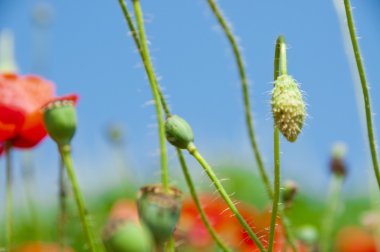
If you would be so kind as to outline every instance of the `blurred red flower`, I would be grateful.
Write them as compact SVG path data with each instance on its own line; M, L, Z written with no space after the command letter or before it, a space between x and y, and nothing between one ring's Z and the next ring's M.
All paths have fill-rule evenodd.
M62 250L60 246L61 245L53 244L38 242L30 242L26 244L25 244L14 250L11 252L62 252L73 252L75 251L70 248L66 247Z
M335 251L340 252L377 252L376 241L374 235L367 231L358 227L346 227L339 231L337 238L336 247Z
M211 224L223 240L236 251L248 252L257 251L259 250L234 216L225 203L221 198L217 198L209 194L205 194L200 197L200 201ZM181 216L176 232L176 238L182 240L185 246L196 250L211 251L215 251L215 245L212 238L203 223L192 199L189 198L184 200ZM239 211L252 228L265 247L267 247L269 235L270 217L270 211L265 211L261 213L251 206L243 204L238 204L237 207ZM285 243L282 226L278 220L275 235L273 251L281 251Z
M54 92L54 84L37 76L31 75L22 76L16 74L4 73L0 75L0 143L11 142L12 147L27 148L35 147L47 134L43 122L43 117L42 106L51 101L63 98L56 98ZM77 98L76 95L65 97L76 102Z

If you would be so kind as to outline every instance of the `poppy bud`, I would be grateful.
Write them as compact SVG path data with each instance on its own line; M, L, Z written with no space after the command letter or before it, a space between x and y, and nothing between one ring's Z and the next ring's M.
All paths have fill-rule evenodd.
M152 233L157 243L164 243L173 233L178 222L182 205L182 192L178 189L174 187L169 188L169 192L165 192L162 185L149 185L141 188L137 195L137 206L140 220L145 223Z
M302 95L296 82L291 76L285 74L278 77L274 84L274 87L272 91L272 99L271 103L275 126L276 126L288 141L293 142L297 139L298 136L301 131L305 119L306 113L305 108L305 104L303 100Z
M167 140L173 145L177 147L182 149L186 149L194 140L194 137L192 129L190 125L182 118L176 115L173 115L168 118L167 119L165 123L165 131Z
M45 106L44 111L44 122L46 130L49 135L58 145L62 146L70 144L76 130L76 113L74 101L67 99L62 100L58 100L51 102Z
M344 159L346 152L346 145L342 143L338 143L334 145L332 151L332 156L330 162L330 171L334 174L340 176L345 176L347 172L347 167L345 162Z
M146 227L139 224L132 220L114 219L109 221L103 231L103 242L105 246L107 252L149 252L153 251L153 244L151 235L149 231Z
M282 196L282 200L285 204L289 204L292 203L295 196L297 194L298 188L297 184L293 181L289 180L285 182L283 186Z

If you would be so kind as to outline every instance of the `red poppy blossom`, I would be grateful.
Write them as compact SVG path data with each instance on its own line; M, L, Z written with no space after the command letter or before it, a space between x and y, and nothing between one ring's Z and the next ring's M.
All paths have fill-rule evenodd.
M240 224L222 199L209 195L202 195L200 200L206 214L211 224L221 238L229 246L233 248L237 251L258 251L258 248ZM212 237L209 234L201 219L196 207L191 198L189 198L184 201L179 223L176 232L176 237L184 242L184 246L189 246L194 249L205 251L214 251L215 247ZM270 211L265 211L261 213L251 206L243 204L238 204L237 207L243 217L251 227L266 248L268 244L270 220L271 215ZM278 221L275 233L274 246L273 251L281 251L285 243L284 239L283 230L280 222Z
M341 252L358 252L356 251L365 252L376 252L377 250L376 241L375 236L368 231L367 230L351 226L353 227L347 227L340 230L337 236L336 247L334 251Z
M27 75L23 76L15 74L5 73L0 74L0 143L11 142L13 147L26 148L31 148L38 144L47 134L43 122L43 118L42 107L47 103L56 99L60 99L64 98L73 100L74 102L78 99L76 95L64 97L55 97L53 83L33 75Z
M62 250L60 246L61 245L56 244L39 242L30 242L28 243L23 245L13 251L14 252L58 252L62 251L67 252L72 252L75 251L70 248L66 247Z

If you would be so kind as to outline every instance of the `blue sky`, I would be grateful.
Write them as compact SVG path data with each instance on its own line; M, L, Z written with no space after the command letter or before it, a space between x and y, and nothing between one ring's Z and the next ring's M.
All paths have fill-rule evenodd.
M268 168L272 168L272 123L269 103L273 68L274 43L278 34L284 34L288 44L288 72L300 82L308 104L308 117L302 134L296 143L289 143L282 139L282 161L284 178L294 178L308 190L317 191L325 187L328 178L327 165L331 146L337 141L344 141L348 146L348 161L350 172L346 185L351 191L366 192L368 174L372 174L368 153L368 146L362 130L355 94L354 84L345 51L341 32L333 1L233 1L219 0L220 4L239 38L251 84L252 107L256 134ZM0 28L12 28L16 41L16 54L21 73L39 72L56 83L59 94L78 92L81 98L78 106L79 124L74 146L76 160L82 168L82 176L87 177L89 171L94 184L109 168L109 153L104 135L105 127L111 122L119 122L126 129L130 161L136 170L145 169L150 172L159 166L156 123L153 106L149 105L151 94L146 76L116 0L112 1L45 1L52 9L51 24L42 31L45 64L44 68L35 68L36 56L41 48L36 36L42 32L32 24L31 13L39 1L18 1L0 0ZM160 82L169 98L173 111L187 119L193 127L197 145L217 167L225 163L244 163L249 169L255 169L255 163L251 153L244 123L240 84L233 56L226 40L209 9L205 0L191 1L142 1L155 69L162 78ZM362 51L371 88L372 104L376 114L380 109L380 73L378 64L380 36L378 25L380 21L380 5L377 0L352 1ZM36 161L55 165L54 146L48 139L36 151ZM54 176L57 172L50 167L39 173ZM170 158L173 169L178 166L171 151ZM375 114L375 127L379 131L379 117Z

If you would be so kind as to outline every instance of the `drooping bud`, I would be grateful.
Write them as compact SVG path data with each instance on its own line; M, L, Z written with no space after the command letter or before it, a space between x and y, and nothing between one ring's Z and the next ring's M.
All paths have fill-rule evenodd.
M178 189L174 187L170 187L168 192L165 192L162 185L149 185L141 188L137 195L137 206L140 220L147 225L154 237L157 243L164 243L173 233L178 222L182 206L182 192Z
M347 148L345 144L343 143L338 143L333 146L331 159L330 162L330 171L334 174L340 176L345 176L347 172L347 168L344 158L346 154Z
M289 180L284 182L282 193L282 200L285 205L288 205L292 203L296 194L297 194L298 188L297 184L293 181Z
M182 149L186 149L194 140L194 137L192 129L190 125L182 118L176 115L172 115L166 120L165 125L165 131L167 140L173 145L177 147Z
M44 124L48 134L58 145L62 146L70 144L76 130L76 113L75 104L77 97L75 96L69 96L71 97L57 99L47 104L44 108Z
M132 220L118 219L109 220L104 229L102 238L107 252L149 252L153 251L153 241L150 233L148 229L143 225L141 225Z
M271 103L273 116L275 125L289 142L294 142L297 138L302 129L303 125L306 115L305 104L303 100L302 95L296 82L291 76L285 74L278 77L274 84L274 87L272 91L272 99Z

